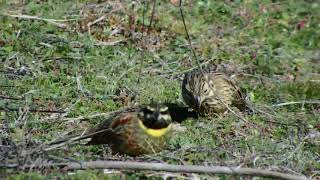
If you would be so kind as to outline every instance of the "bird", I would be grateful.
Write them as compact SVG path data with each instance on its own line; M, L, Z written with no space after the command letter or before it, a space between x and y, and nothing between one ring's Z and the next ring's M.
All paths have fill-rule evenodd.
M244 110L246 106L245 98L234 80L231 79L229 75L224 72L221 67L213 64L210 64L205 67L196 69L192 71L185 74L182 84L182 92L181 90L182 97L185 103L200 114L200 115L209 116L213 114L217 114L216 115L225 113L229 108L227 107L236 106L240 110Z
M165 147L172 128L172 120L167 106L161 103L150 103L152 104L128 108L124 110L115 113L91 129L83 135L77 137L73 136L73 140L78 140L91 138L87 145L92 145L107 144L111 149L113 153L126 154L130 156L137 156L147 154L157 153L164 149ZM52 144L61 143L70 140L70 138L58 141Z

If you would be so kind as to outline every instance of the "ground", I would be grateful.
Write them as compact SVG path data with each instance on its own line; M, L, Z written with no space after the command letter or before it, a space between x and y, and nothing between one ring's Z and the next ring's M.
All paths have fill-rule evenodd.
M259 168L312 177L320 177L320 90L320 2L307 0L295 1L244 0L240 1L199 1L189 0L183 2L184 18L197 59L192 55L178 6L174 1L156 1L155 11L152 16L153 2L135 1L89 1L84 0L72 1L37 0L31 1L5 1L0 1L0 71L1 165L48 162L64 162L101 159L122 160L130 159L178 164L199 165L223 165ZM255 111L250 113L243 113L236 111L243 119L240 119L231 113L212 118L187 119L181 123L183 131L177 131L170 140L169 147L161 153L134 158L126 156L113 155L102 146L84 146L80 144L60 147L54 150L39 154L29 154L25 151L68 135L83 131L101 121L102 114L135 104L144 104L154 101L171 102L184 106L181 96L181 82L184 73L198 67L197 60L202 64L212 63L225 65L230 68L234 78L252 103ZM149 172L136 172L124 171L105 174L101 171L77 171L69 173L56 170L48 177L77 179L111 177L120 178L154 177L173 176L181 179L195 177L208 178L213 176L201 174L196 175ZM49 172L41 169L18 175L17 171L2 167L0 173L11 179L22 179L26 177L44 179ZM130 89L128 94L133 97L119 97L118 92L124 88ZM57 110L67 113L51 113ZM50 112L36 112L43 109ZM225 180L231 177L219 176Z

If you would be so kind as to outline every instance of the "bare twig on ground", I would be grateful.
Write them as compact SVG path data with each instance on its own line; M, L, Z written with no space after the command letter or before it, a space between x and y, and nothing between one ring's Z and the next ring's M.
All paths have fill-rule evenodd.
M127 39L122 39L118 40L105 42L106 41L101 41L97 40L95 44L95 46L113 46L122 42L124 42L128 40L129 39L131 38L125 38Z
M263 110L256 107L253 107L253 110L259 113L261 113L259 114L265 117L269 117L269 118L271 117L281 119L285 119L280 116L275 115L277 114L271 114ZM277 121L269 119L264 119L266 118L262 119L263 121L271 123L277 124L281 126L291 126L298 127L301 125L294 123L285 123L281 121ZM287 118L288 117L284 118L287 119Z
M120 6L119 8L113 10L97 19L93 21L88 23L87 25L88 29L88 33L91 34L91 26L101 21L102 21L109 15L122 9L124 7Z
M3 15L16 18L28 20L38 20L47 22L56 26L60 28L66 28L67 26L68 25L61 23L57 23L59 22L63 22L77 20L75 19L62 20L50 19L42 18L37 16L23 15L14 15L3 13L5 14L1 14Z
M94 118L103 116L107 116L111 114L113 112L110 112L106 113L99 113L91 114L83 116L81 116L74 118L65 118L60 121L79 121L81 120Z
M142 42L142 46L143 48L140 53L141 53L140 65L138 73L137 83L140 84L140 79L144 63L143 64L144 60L144 55L145 55L143 51L144 51L145 47L144 32L142 32L142 36L141 38ZM143 13L142 17L143 15L143 22L144 20L145 9L146 8L144 8L142 12ZM143 7L146 7L147 4L145 4L145 6ZM144 25L143 23L143 27L144 29ZM145 3L147 2L143 2Z
M193 173L204 173L215 174L238 175L243 175L263 177L268 177L277 179L294 180L305 180L309 178L302 176L294 175L277 172L265 170L249 168L243 168L220 166L198 166L192 165L194 166L182 165L173 165L162 163L155 163L133 162L111 161L90 161L88 162L77 162L65 163L47 164L43 164L42 167L51 168L55 167L62 168L69 170L86 169L106 169L110 168L114 169L131 170L148 170L159 171ZM2 167L11 168L17 168L17 165L1 165ZM28 165L23 167L28 168ZM29 166L30 169L33 166ZM33 168L37 168L34 165Z
M257 129L259 129L259 127L255 124L251 122L250 122L246 119L231 109L221 98L217 96L217 97L220 101L228 110L229 111L233 114L238 118L244 122L248 124Z
M320 104L320 101L315 100L313 101L296 101L281 103L273 105L271 106L275 107L278 107L290 105L297 104Z
M196 66L182 71L176 72L175 72L168 74L169 73L165 74L164 74L160 76L169 77L178 77L185 74L186 73L193 71L193 70L198 68L198 66ZM209 64L212 59L208 59L210 60L205 61L200 64L200 66L203 66Z
M16 100L20 100L23 98L19 97L14 97L2 95L0 95L0 99L5 99Z
M65 111L55 110L48 110L34 109L30 109L27 111L31 112L40 113L65 113ZM4 108L0 107L0 112L2 111L6 112L15 111L19 111L22 109L18 108L7 108L9 107Z
M26 125L27 120L28 118L27 119L29 112L29 108L27 105L26 107L22 109L20 114L18 118L17 118L15 122L15 126L13 127L21 128Z
M59 119L64 117L68 115L74 106L80 102L81 100L81 98L79 98L76 102L72 104L68 107L64 109L64 113L58 114L53 114L50 116L43 119L43 120L47 121L45 120Z
M78 89L85 97L92 98L93 96L91 92L82 86L81 81L82 76L77 75L76 77L77 87Z

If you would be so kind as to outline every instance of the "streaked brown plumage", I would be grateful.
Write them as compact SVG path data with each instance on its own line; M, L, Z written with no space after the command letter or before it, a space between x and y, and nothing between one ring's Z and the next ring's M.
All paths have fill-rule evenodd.
M114 153L126 154L134 156L159 152L165 147L167 138L169 135L171 130L172 122L170 114L167 106L163 104L153 104L134 108L128 108L127 110L115 113L92 129L83 135L72 139L77 140L91 138L89 145L102 144L108 144ZM58 141L52 144L60 143L71 140L69 139Z
M203 115L218 114L224 113L228 109L227 106L236 106L241 110L245 109L245 101L241 93L239 88L233 80L225 74L218 71L217 65L210 65L202 69L197 69L190 72L185 75L182 85L182 96L186 104Z

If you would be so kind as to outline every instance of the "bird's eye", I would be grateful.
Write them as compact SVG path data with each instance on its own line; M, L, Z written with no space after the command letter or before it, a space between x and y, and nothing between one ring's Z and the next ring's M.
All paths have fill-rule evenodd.
M169 113L168 109L164 111L159 112L162 114L168 114Z

